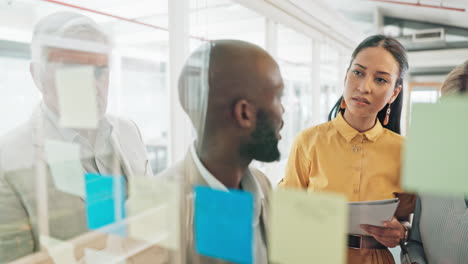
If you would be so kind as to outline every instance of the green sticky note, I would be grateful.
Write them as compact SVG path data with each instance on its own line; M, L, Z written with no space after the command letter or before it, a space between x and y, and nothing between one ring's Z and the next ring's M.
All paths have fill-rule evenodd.
M80 147L78 144L53 140L46 140L44 150L47 162L50 168L53 180L55 185L58 190L85 198L85 180L83 174L83 170L80 157Z
M443 98L440 103L434 104L415 104L413 109L412 122L409 130L404 154L403 169L403 186L407 191L451 194L454 193L468 193L468 117L465 116L468 112L468 97L452 97L450 98Z
M270 249L269 253L271 262L280 264L295 263L318 263L341 264L346 263L348 212L348 208L346 198L342 195L327 193L308 193L304 191L281 189L274 192L272 199L271 216L271 222L269 240Z

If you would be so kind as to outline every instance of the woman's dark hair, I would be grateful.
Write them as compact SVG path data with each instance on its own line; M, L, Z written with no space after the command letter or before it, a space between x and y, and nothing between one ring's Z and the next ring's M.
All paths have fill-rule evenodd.
M396 83L395 88L400 85L403 86L403 79L408 68L408 62L406 52L406 50L399 41L393 38L382 35L373 35L362 41L357 47L352 54L351 60L347 70L348 72L354 60L359 52L366 48L373 47L381 47L390 52L399 65L399 77ZM394 101L391 106L391 113L389 121L387 125L383 125L383 122L385 117L388 104L377 114L378 118L384 127L396 133L400 134L400 123L403 100L403 92L400 92L396 99ZM328 118L329 121L336 117L339 112L344 113L345 109L340 109L341 100L344 98L341 96L330 112Z

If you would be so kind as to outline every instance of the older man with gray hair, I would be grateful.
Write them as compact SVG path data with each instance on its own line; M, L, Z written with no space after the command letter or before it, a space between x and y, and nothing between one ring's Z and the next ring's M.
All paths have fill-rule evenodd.
M42 100L28 121L3 136L0 142L0 263L4 263L40 250L40 236L44 234L59 240L66 240L87 232L89 228L85 198L82 190L75 192L66 191L56 179L50 164L47 160L47 142L53 141L73 144L79 147L80 178L86 173L102 175L123 175L125 185L122 191L126 192L126 183L129 177L152 175L140 133L137 127L133 122L106 115L109 78L109 55L111 48L111 40L94 21L85 16L68 12L60 12L45 17L36 25L31 43L32 59L30 69L33 80L42 95ZM76 67L88 67L96 95L96 128L65 126L60 121L64 114L62 107L57 78L58 73L62 70ZM77 182L73 174L68 175L66 170L64 181ZM80 81L78 76L72 76L73 81ZM67 155L67 153L56 153L55 155ZM47 203L39 205L44 199Z

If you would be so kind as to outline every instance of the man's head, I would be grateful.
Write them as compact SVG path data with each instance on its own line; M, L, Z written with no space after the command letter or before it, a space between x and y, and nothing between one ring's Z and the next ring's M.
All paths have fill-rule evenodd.
M441 95L444 96L458 94L468 94L468 60L454 68L448 75L441 87Z
M283 90L283 82L278 65L270 55L258 46L246 42L235 40L219 40L204 44L191 55L186 64L179 80L179 98L182 106L190 118L198 134L199 146L226 145L226 141L232 145L236 145L240 155L244 158L268 162L279 159L278 142L280 138L279 132L283 124L282 116L284 109L281 103L281 98Z
M55 113L60 114L58 100L56 81L57 74L60 70L85 66L91 66L94 70L94 77L98 106L98 110L101 117L105 114L107 106L108 87L109 79L109 52L111 45L111 41L108 36L104 33L94 21L85 16L69 12L58 12L41 19L36 25L33 34L31 45L32 60L30 68L33 79L37 87L42 94L45 104Z

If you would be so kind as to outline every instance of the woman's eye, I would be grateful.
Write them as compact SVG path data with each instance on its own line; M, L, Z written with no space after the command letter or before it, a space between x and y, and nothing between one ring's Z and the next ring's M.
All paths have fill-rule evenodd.
M388 81L382 78L377 78L376 80L380 83L388 83Z
M360 76L363 74L361 72L357 70L353 70L353 74L356 76Z

